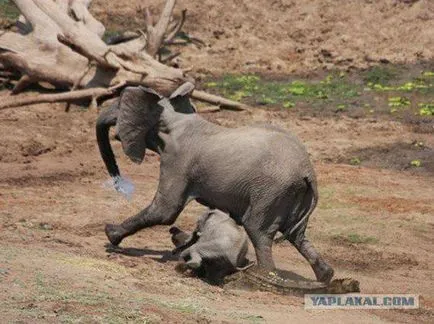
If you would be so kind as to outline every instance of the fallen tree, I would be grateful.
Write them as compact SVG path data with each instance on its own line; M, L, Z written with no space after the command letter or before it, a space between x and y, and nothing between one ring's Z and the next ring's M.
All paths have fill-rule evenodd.
M85 100L93 105L97 105L108 99L118 96L123 87L142 85L153 89L163 95L168 96L183 83L195 81L184 72L167 64L180 53L162 56L161 47L173 44L184 23L186 15L185 9L179 20L175 21L172 16L176 0L167 0L156 24L148 9L140 10L145 16L145 30L126 33L120 38L108 44L101 40L106 28L88 10L92 0L13 0L21 14L14 29L0 32L0 60L1 72L8 80L15 79L11 95L0 103L0 110L41 102L76 102ZM210 103L239 110L245 109L243 105L220 97L193 91L192 97ZM17 95L35 84L41 82L51 84L59 94Z

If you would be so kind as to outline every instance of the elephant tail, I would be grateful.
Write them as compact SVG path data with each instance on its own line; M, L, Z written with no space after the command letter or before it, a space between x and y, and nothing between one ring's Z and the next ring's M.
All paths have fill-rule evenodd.
M288 240L293 243L297 242L303 239L309 218L316 206L318 201L318 196L317 185L315 177L305 177L304 180L306 184L307 189L297 210L295 218L298 220L296 224L288 228L284 231L282 236L278 237L275 241L276 243L281 242L287 239Z
M101 112L96 122L96 133L97 141L100 153L105 165L108 172L112 178L120 177L120 172L110 143L109 136L109 131L111 127L116 125L118 115L117 102L115 102L107 109Z

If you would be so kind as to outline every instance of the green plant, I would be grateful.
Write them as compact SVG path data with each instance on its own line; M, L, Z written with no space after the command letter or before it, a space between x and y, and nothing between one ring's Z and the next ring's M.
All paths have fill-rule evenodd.
M357 244L368 244L377 243L378 241L378 239L374 237L370 236L363 236L356 233L351 233L347 235L348 240L352 243Z
M417 168L422 166L422 164L420 160L412 160L410 163L411 166Z
M0 18L4 18L10 20L14 20L18 18L20 14L19 10L18 9L13 2L14 1L6 0L0 0Z
M305 83L300 81L293 81L288 89L288 92L293 95L298 96L304 95L306 93L307 87Z
M395 112L400 108L411 105L410 104L410 100L408 98L404 97L396 96L398 97L389 97L388 100L388 104L390 108L391 106L390 112L393 113Z
M351 157L350 164L356 166L354 165L359 165L361 164L361 160L357 157L353 157L352 159Z
M271 97L269 97L263 94L256 102L261 105L274 104L278 103L277 102L276 100Z
M422 150L425 146L424 142L415 140L416 141L411 142L413 143L411 144L417 148L421 148Z
M368 70L364 73L363 78L366 84L378 84L387 85L391 81L397 77L397 72L395 69L388 67L379 66L375 66Z
M291 101L284 101L283 103L283 107L286 108L293 108L295 105L295 103Z
M423 73L422 71L422 76L427 77L434 77L434 72L430 71L424 71Z
M344 104L341 104L337 105L337 106L335 111L337 112L341 112L346 110L346 105Z
M420 116L433 116L434 114L434 103L420 103L418 104L419 110L419 112L418 112Z
M416 80L413 82L409 82L405 83L402 85L395 88L397 90L407 91L411 91L417 89L424 89L428 88L428 84L427 86L422 80Z
M357 233L350 233L346 234L337 234L332 237L334 241L341 242L349 244L374 244L379 242L378 238L371 236L364 236Z
M227 75L219 80L211 80L205 83L204 86L232 99L239 101L248 100L257 104L264 105L279 105L288 108L294 107L297 101L306 100L333 100L333 98L350 98L361 95L357 86L348 81L344 73L330 74L321 81L306 81L302 80L280 81L270 81L259 77L255 75Z

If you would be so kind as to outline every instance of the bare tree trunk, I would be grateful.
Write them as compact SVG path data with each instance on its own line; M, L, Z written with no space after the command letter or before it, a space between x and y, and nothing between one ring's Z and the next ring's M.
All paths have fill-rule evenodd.
M179 52L162 59L159 52L162 46L173 43L175 37L185 23L186 11L182 11L182 17L176 22L171 19L176 0L167 0L156 25L149 11L145 9L146 32L138 32L128 41L112 45L106 44L102 39L105 28L88 10L92 0L13 0L22 14L17 21L17 31L5 31L0 34L0 64L1 72L20 78L10 94L14 95L0 103L0 109L10 108L39 102L74 101L80 99L88 99L94 102L99 98L119 95L121 88L127 85L143 85L151 88L163 95L168 96L183 83L194 81L181 70L162 64L179 55ZM48 82L58 89L72 92L55 95L38 95L31 99L27 96L15 96L37 82ZM244 109L245 105L195 90L193 97L225 108ZM85 91L79 89L90 89Z
M20 28L17 33L8 31L0 35L0 62L7 71L18 71L25 77L13 93L18 93L30 84L41 81L49 82L55 86L70 88L74 85L79 88L110 87L130 81L150 87L159 92L167 95L173 92L178 86L187 81L193 81L180 70L170 67L159 62L153 57L164 41L164 35L169 24L175 0L168 0L161 18L154 27L149 25L149 34L138 38L135 42L130 42L109 46L101 38L104 32L104 26L91 15L87 9L91 1L87 0L54 1L48 0L13 0L22 14ZM146 52L146 48L154 49L151 55Z

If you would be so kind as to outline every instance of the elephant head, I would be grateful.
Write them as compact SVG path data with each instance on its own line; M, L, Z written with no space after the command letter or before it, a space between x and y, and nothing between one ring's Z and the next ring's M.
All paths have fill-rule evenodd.
M118 191L122 191L119 185L122 180L109 139L109 128L116 125L116 138L121 141L124 153L135 163L141 163L144 159L146 148L148 148L159 153L157 145L158 125L163 108L160 103L167 100L175 111L183 113L194 113L195 110L188 97L194 86L189 81L178 88L168 99L164 98L160 95L151 89L142 87L126 87L121 94L120 98L100 114L96 123L96 132L99 150L110 176L113 178L115 187Z

